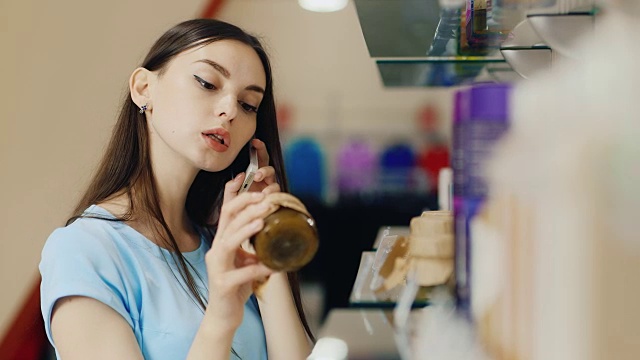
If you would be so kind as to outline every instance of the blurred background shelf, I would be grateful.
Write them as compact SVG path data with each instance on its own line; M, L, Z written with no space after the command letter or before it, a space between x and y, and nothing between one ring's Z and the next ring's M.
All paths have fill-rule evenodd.
M377 292L371 289L371 284L375 281L374 273L372 269L376 252L374 251L363 251L360 263L356 277L349 299L349 306L353 308L367 308L390 309L395 308L398 299L404 288L403 286L397 286L389 291ZM421 308L430 305L425 289L420 289L414 301L411 308Z
M390 227L395 231L407 226L410 219L425 210L437 208L437 195L419 196L415 194L405 194L396 196L360 197L345 198L333 204L328 204L314 199L301 197L307 208L316 220L321 240L318 252L312 261L299 272L304 281L321 284L324 290L323 319L331 309L354 307L393 307L392 303L382 304L371 301L355 299L351 302L351 296L359 271L363 252L372 251L381 227Z

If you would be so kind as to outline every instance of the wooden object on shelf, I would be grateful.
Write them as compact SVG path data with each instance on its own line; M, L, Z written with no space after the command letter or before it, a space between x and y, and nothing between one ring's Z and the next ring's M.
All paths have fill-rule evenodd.
M409 247L410 269L415 271L416 281L421 286L430 286L441 285L447 282L453 274L454 266L454 247L453 224L453 216L451 211L426 211L419 217L414 217L411 221L410 226L411 232L409 238Z
M451 211L428 211L423 213L418 217L414 217L410 223L410 233L408 237L399 236L391 248L383 264L380 269L379 274L384 280L379 287L374 290L377 292L385 292L399 285L406 284L406 279L409 272L413 272L419 286L427 287L445 284L451 278L454 268L454 260L453 216Z
M398 236L384 262L380 268L379 274L384 280L380 286L374 290L379 293L387 291L392 289L399 285L406 283L406 277L409 267L408 257L409 251L409 246L407 237L403 236Z

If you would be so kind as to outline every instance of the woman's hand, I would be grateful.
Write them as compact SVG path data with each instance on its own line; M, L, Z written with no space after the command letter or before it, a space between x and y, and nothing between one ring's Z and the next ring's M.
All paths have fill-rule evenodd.
M269 156L265 145L262 141L254 139L251 144L257 149L259 168L254 176L254 182L247 193L237 195L244 178L243 172L225 185L223 204L221 210L217 230L211 248L206 255L206 259L209 282L209 301L206 317L212 317L217 329L224 331L235 331L240 324L243 317L244 305L251 294L254 281L263 279L275 272L259 262L256 256L241 249L240 245L262 229L264 225L263 219L269 211L268 205L263 200L266 194L280 191L279 185L276 181L275 169L269 165Z
M240 245L264 227L263 218L268 210L266 203L260 201L264 199L264 194L259 192L244 193L236 196L242 181L241 177L237 177L225 186L224 200L219 220L217 231L210 250L206 254L206 262L209 281L209 298L206 316L212 318L213 326L220 331L235 331L242 321L244 306L252 292L252 285L254 281L265 278L274 271L259 263L256 256L248 253L241 249Z
M280 191L280 187L276 178L275 169L271 166L269 166L269 159L270 159L265 143L258 139L253 139L250 144L257 150L258 160L258 169L254 176L253 182L248 191L259 192L266 194Z

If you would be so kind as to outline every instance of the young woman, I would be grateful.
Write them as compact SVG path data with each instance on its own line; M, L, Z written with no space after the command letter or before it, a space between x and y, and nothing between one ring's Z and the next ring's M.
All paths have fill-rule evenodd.
M205 18L180 23L159 38L142 64L130 77L129 90L106 152L89 187L66 226L55 230L44 245L40 267L42 311L48 336L60 359L267 359L304 359L310 352L312 338L302 310L296 274L274 273L238 246L262 228L266 207L262 200L266 194L287 189L276 121L271 69L266 53L257 39L231 24ZM238 194L249 159L249 145L257 149L260 167L248 192ZM252 294L252 285L269 277L258 297Z

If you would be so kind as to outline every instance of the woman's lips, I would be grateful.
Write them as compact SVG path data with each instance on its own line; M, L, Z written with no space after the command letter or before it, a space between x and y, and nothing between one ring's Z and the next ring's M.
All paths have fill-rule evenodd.
M220 152L224 152L229 148L230 144L230 137L228 131L221 128L217 128L215 129L208 130L202 133L202 137L203 136L207 145L215 151Z

